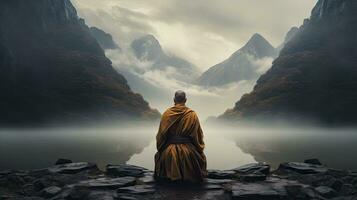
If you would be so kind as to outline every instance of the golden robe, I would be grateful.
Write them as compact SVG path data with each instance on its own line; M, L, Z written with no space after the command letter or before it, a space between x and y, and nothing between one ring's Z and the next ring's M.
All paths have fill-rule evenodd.
M157 143L157 149L158 151L155 156L155 177L173 181L180 181L201 182L207 174L206 165L206 158L203 151L205 146L203 139L203 133L197 116L195 112L187 107L183 104L178 104L166 110L161 119L159 130L156 137ZM191 143L177 144L169 144L168 139L173 135L188 137L192 141Z

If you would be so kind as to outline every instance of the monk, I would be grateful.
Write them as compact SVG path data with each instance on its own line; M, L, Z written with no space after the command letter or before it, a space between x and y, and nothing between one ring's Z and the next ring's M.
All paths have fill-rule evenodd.
M157 143L157 152L155 156L155 178L158 180L165 180L177 182L192 182L197 183L202 182L207 174L206 165L206 158L203 151L205 146L203 139L203 133L197 116L195 112L189 108L185 106L186 100L186 94L182 91L176 91L174 99L174 106L166 110L162 116L159 129L156 137Z

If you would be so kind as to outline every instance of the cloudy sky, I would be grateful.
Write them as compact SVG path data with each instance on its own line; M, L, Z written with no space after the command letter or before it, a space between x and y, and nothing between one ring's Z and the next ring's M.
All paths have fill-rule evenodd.
M87 24L97 26L112 34L117 42L123 46L128 45L132 39L141 35L149 33L156 36L165 50L182 57L194 63L203 70L225 59L231 54L242 46L250 37L254 33L260 33L275 46L279 45L282 41L286 32L293 26L298 26L302 24L303 19L309 17L311 10L316 2L316 0L99 0L72 0L78 11L80 16L86 19Z

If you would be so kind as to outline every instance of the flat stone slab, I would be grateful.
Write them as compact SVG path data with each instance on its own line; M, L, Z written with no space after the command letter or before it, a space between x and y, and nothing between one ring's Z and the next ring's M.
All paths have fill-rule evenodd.
M117 193L112 191L92 191L87 197L86 199L89 200L116 200L118 197Z
M267 176L266 175L259 172L255 172L255 173L240 175L239 174L239 179L240 181L249 182L262 181L266 180Z
M230 179L237 178L237 173L235 171L231 170L208 170L208 178L215 179Z
M311 164L307 163L289 162L288 163L284 163L280 164L278 170L289 170L302 174L312 174L321 173L325 173L329 170L325 167L320 165Z
M329 198L336 197L337 193L335 190L329 187L325 186L318 186L320 187L316 187L315 190L322 196L326 198Z
M143 177L145 172L148 171L147 169L140 167L132 165L122 164L118 165L108 165L107 164L106 171L108 175L122 177L126 176L139 177Z
M235 184L232 189L232 199L239 200L274 200L279 199L283 196L268 185L256 184L244 184L238 183L240 184Z
M48 198L52 197L56 195L62 191L63 190L59 187L55 186L49 186L51 187L44 188L41 193L41 196Z
M221 184L219 185L230 183L234 181L230 179L215 179L207 178L206 181L206 183L211 184Z
M91 169L97 169L97 165L92 163L84 162L78 162L76 163L70 163L58 165L48 168L49 171L53 173L74 174L83 171Z
M118 189L117 192L119 193L123 193L139 195L153 194L156 191L154 186L150 185L134 185L136 186L123 187Z
M133 177L124 177L114 178L102 177L104 178L100 178L84 181L82 181L77 184L76 184L72 186L79 187L93 188L100 189L116 189L122 187L130 186L135 185L136 181L137 180Z
M260 173L266 175L268 175L270 172L270 165L265 164L261 163L253 163L245 165L239 167L232 170L235 171L239 173L240 174L249 174Z
M268 180L255 183L243 183L239 182L235 183L231 186L232 199L247 200L253 199L256 200L271 200L284 199L289 196L288 191L289 193L293 189L298 193L302 193L302 189L308 186L299 183L295 181L286 180L273 178Z

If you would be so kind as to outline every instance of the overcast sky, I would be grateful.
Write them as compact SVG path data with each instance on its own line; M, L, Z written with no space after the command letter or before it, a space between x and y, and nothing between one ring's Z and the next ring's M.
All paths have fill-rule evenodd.
M150 33L157 37L165 50L174 54L182 57L194 63L203 70L226 59L232 53L240 48L250 37L253 33L260 33L275 46L279 45L282 41L287 31L293 26L298 26L302 24L304 18L309 17L311 10L316 3L316 0L99 0L72 0L78 11L80 16L86 20L87 24L97 26L112 34L119 45L126 46L132 39L141 35Z

